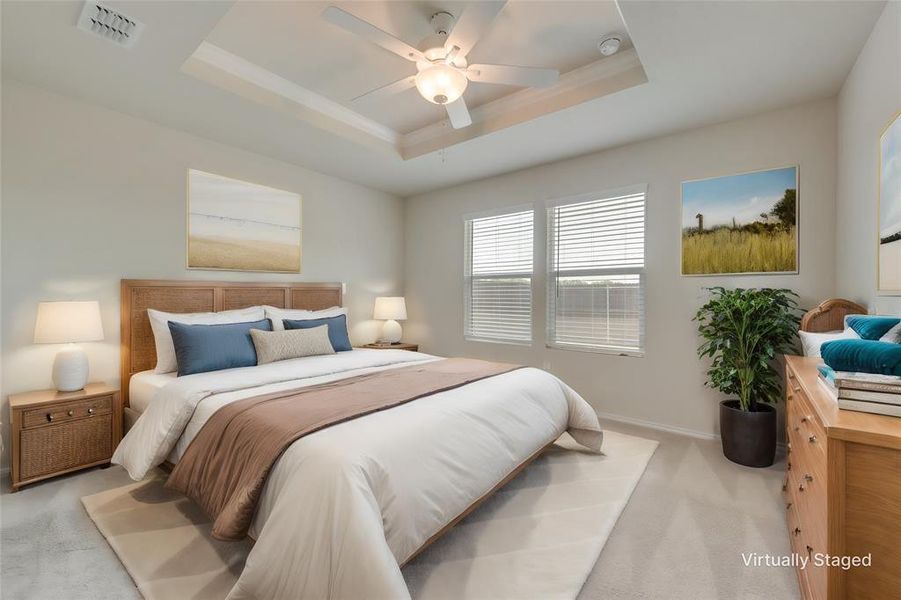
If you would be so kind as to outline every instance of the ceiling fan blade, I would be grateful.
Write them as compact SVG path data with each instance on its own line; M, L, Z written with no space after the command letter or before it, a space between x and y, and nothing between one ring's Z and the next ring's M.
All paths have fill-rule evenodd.
M559 78L559 71L551 69L517 66L482 64L473 64L464 72L471 81L527 87L549 87L555 84Z
M454 129L459 129L464 128L472 124L472 120L469 111L462 96L452 103L444 104L451 124Z
M365 93L352 99L353 102L364 99L369 100L381 98L405 91L408 89L415 87L415 75L412 75Z
M459 48L459 55L466 56L487 31L495 18L506 4L506 0L484 0L470 3L463 11L449 35L444 47L449 50L455 47Z
M322 13L323 18L333 24L359 36L401 57L414 62L421 60L426 60L424 55L417 49L390 34L344 10L330 5Z

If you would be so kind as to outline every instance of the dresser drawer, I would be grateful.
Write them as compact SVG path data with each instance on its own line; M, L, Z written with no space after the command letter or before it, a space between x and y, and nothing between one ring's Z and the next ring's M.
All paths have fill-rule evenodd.
M792 552L800 559L804 558L808 561L802 570L799 565L797 570L802 596L805 600L826 600L827 590L827 573L825 567L817 567L814 563L814 558L817 553L826 553L826 547L824 535L816 526L817 524L803 508L803 502L799 504L798 492L789 487L785 494L786 504L786 518Z
M805 539L824 553L827 539L826 500L826 482L824 476L820 476L817 470L806 468L795 469L794 464L792 469L787 472L786 482L788 489L791 493L790 500L805 526Z
M803 439L811 448L815 448L825 453L826 436L825 431L816 414L811 402L801 387L789 372L788 410L786 416L786 428L789 434L794 434L797 439Z
M22 418L22 429L28 429L50 424L59 424L84 418L110 414L112 412L113 396L101 396L93 398L49 405L45 407L24 411Z
M107 460L112 456L111 413L107 413L87 418L73 419L68 422L22 430L20 434L19 453L19 477L22 481L48 474L67 470L80 466Z

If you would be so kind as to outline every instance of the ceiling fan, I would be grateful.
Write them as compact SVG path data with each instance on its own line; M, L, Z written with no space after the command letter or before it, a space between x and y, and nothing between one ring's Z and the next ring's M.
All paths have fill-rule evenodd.
M444 10L430 17L435 33L425 38L416 48L348 12L334 6L325 9L322 16L330 22L416 64L417 73L366 93L354 99L379 97L397 93L415 87L428 102L445 106L451 124L456 130L468 126L473 122L462 96L470 81L528 87L547 87L556 83L560 73L555 69L485 64L468 64L466 57L504 6L507 0L484 0L470 3L463 11L459 19Z

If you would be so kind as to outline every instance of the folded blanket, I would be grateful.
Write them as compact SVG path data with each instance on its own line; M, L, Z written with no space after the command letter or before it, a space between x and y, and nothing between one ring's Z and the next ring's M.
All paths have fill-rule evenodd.
M901 376L901 345L887 342L860 339L862 340L841 340L828 342L822 345L821 354L825 363L835 371L846 371L870 373L885 375Z
M832 368L827 365L818 365L818 371L821 377L831 384L835 384L836 373Z

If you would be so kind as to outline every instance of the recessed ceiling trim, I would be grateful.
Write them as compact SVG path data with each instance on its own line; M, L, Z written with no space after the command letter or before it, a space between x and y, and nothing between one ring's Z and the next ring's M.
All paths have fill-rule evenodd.
M401 142L401 155L406 160L477 137L515 125L647 82L647 77L635 50L630 49L573 70L561 76L557 84L549 88L531 88L522 90L482 105L471 111L473 124L469 127L457 130L451 129L446 120L432 124L404 135Z
M572 70L561 76L557 84L548 88L531 88L520 90L471 110L472 126L454 130L445 119L409 133L402 134L323 96L208 42L203 42L182 66L182 71L227 91L287 113L312 125L335 133L359 143L388 152L407 160L500 130L533 120L539 117L647 82L647 77L635 49L630 49Z
M401 135L392 129L374 121L331 100L208 42L202 42L182 68L183 71L190 71L197 62L204 63L226 73L323 115L333 120L338 121L396 147L400 141Z

